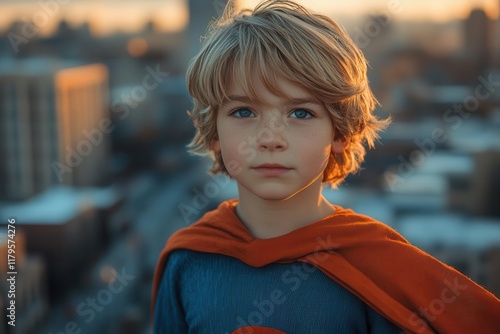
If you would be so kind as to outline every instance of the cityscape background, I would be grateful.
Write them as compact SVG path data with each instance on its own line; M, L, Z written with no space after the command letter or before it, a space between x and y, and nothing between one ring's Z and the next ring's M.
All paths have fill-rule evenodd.
M222 176L208 176L208 160L188 155L185 147L195 132L186 113L192 105L185 86L185 71L189 59L195 54L209 21L222 13L226 0L114 1L25 0L21 1L0 1L0 333L150 333L149 317L152 276L160 250L171 233L190 224L223 200L238 196L234 182ZM394 119L374 150L369 150L362 171L349 177L338 190L324 189L325 196L332 202L372 216L399 231L407 240L467 275L500 298L500 1L386 1L352 1L347 4L319 1L297 1L312 9L330 15L344 26L370 62L369 78L375 94L382 104L376 111L381 117L392 115ZM11 226L15 225L16 327L9 326L8 272L12 271L8 257ZM238 7L253 7L258 1L238 1Z

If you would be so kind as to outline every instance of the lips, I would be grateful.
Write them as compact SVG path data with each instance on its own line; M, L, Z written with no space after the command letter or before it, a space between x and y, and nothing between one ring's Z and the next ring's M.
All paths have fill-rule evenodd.
M278 164L265 163L251 169L253 169L260 174L264 175L265 176L280 176L288 172L293 168L291 168Z
M286 169L291 169L279 164L275 164L267 163L265 164L263 164L256 167L255 168L269 168Z

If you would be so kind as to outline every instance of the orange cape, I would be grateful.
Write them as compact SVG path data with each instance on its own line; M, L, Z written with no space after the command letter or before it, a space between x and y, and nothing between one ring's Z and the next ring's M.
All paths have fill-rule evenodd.
M357 296L382 315L409 333L497 333L500 329L500 301L492 294L462 274L408 243L404 238L391 228L371 218L340 207L330 216L278 237L267 239L255 239L234 212L237 199L221 203L217 209L207 213L196 223L173 234L162 251L154 274L152 304L153 312L157 292L168 256L174 249L188 249L201 252L214 253L234 257L251 266L258 267L277 262L284 263L299 261L313 264L329 277Z

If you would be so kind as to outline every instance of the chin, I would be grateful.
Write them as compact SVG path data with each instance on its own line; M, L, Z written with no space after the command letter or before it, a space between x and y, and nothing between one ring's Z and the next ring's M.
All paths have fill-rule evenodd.
M291 195L275 194L267 194L261 195L255 194L261 199L267 201L284 201L292 197Z
M292 197L300 191L300 189L292 189L288 187L280 185L267 185L269 186L259 188L251 187L247 188L247 190L257 197L263 200L274 201L283 201L288 199Z

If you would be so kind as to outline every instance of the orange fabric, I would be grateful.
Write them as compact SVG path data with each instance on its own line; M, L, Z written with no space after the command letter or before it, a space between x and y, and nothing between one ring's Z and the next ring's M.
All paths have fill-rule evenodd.
M317 266L321 271L353 293L378 312L409 333L498 333L500 326L500 301L492 294L462 274L408 243L403 237L389 227L368 217L340 207L330 216L281 236L269 239L255 239L237 216L234 210L237 200L222 202L217 209L206 214L196 223L173 234L160 255L153 282L152 311L154 307L156 295L169 253L176 249L188 249L196 251L220 254L236 258L249 265L258 267L277 262L287 263L297 261L306 262Z

